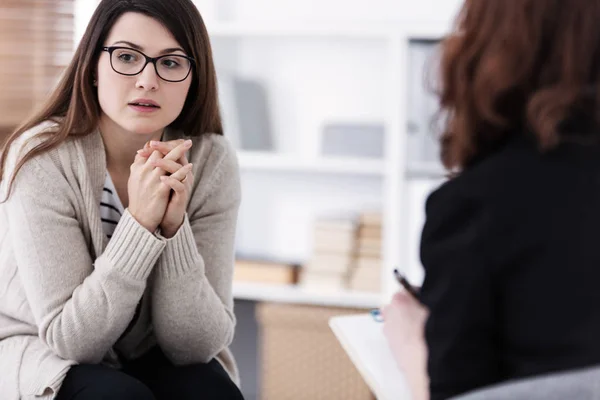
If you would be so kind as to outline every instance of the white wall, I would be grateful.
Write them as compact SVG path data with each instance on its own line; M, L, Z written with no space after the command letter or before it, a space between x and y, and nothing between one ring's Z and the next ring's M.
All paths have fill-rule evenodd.
M442 23L449 26L464 0L421 0L417 1L407 0L260 0L193 0L206 20L212 20L216 18L249 20L286 21L399 21ZM76 0L76 38L80 38L99 0Z
M100 0L75 0L75 46L78 44L86 29L88 23L99 1Z
M447 23L453 18L461 4L463 0L423 0L417 1L405 0L273 0L194 0L202 13L209 19L216 17L231 19L252 20L331 21L383 21L431 21Z

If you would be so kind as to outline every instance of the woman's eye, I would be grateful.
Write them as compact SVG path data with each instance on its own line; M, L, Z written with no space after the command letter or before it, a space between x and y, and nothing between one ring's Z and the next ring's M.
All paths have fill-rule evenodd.
M135 55L127 53L122 53L118 55L118 59L123 62L127 63L132 62L134 62L136 59Z
M162 65L170 69L176 68L180 66L180 62L179 64L176 60L170 59L166 59L162 61Z

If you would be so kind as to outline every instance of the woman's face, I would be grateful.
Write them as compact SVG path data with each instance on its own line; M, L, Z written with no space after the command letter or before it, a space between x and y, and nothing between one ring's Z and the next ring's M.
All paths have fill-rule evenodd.
M113 51L112 58L109 52L102 50L97 67L97 89L99 103L102 111L101 118L104 122L113 123L125 130L134 134L153 134L161 131L178 117L182 110L192 81L192 70L182 82L170 82L159 77L153 64L149 63L144 67L145 59L141 53L151 57L158 57L166 54L183 56L187 55L168 29L155 19L139 13L130 12L122 15L116 22L103 45L107 47L124 47ZM157 67L161 76L170 80L177 80L182 78L190 68L186 59L179 57L168 57L157 61ZM127 76L116 72L113 67L121 72L133 74L144 68L138 75Z

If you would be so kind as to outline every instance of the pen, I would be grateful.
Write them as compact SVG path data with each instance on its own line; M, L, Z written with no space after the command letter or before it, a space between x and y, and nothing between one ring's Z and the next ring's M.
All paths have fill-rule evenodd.
M420 299L419 294L415 289L407 280L404 276L404 275L400 273L398 269L394 269L394 273L395 277L399 284L403 286L406 291L416 300L420 303Z

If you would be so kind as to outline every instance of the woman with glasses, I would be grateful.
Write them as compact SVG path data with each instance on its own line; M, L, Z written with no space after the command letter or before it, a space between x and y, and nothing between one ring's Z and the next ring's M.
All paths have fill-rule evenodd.
M235 362L229 349L235 326L232 293L235 227L240 199L240 182L235 152L223 136L211 49L204 23L191 0L101 0L66 72L44 107L10 136L0 158L3 202L0 206L0 394L6 400L31 399L84 400L105 399L241 399Z

